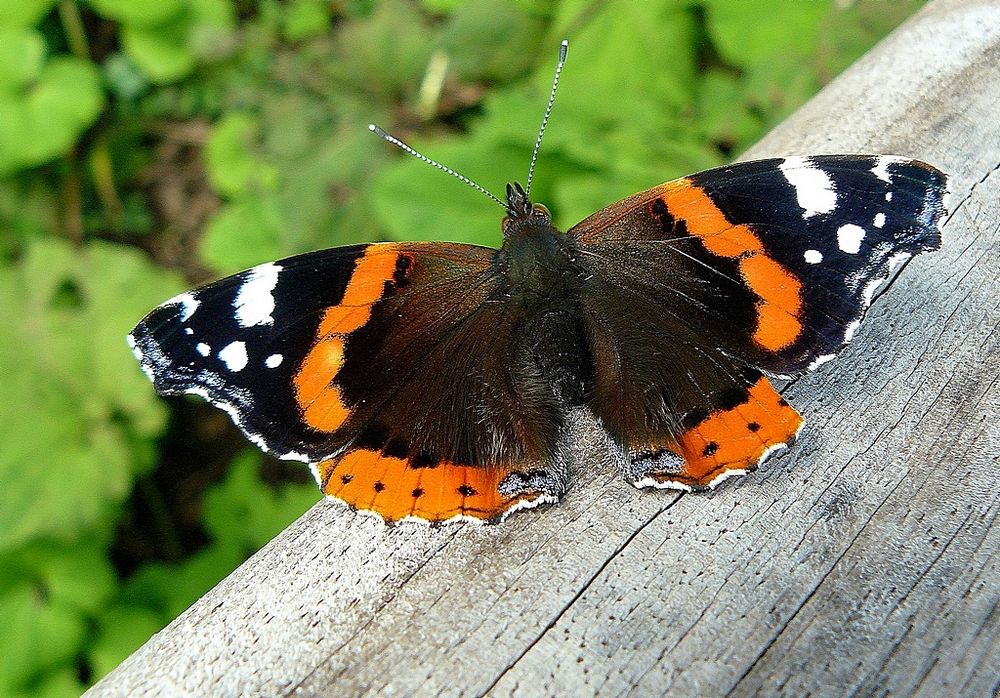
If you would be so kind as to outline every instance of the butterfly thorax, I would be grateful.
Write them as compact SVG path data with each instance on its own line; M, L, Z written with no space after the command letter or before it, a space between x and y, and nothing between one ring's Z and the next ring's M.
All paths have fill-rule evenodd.
M507 186L508 214L503 221L504 244L497 256L498 269L508 283L508 291L512 297L520 297L533 303L547 299L557 301L573 295L577 277L574 261L574 246L567 236L552 226L550 214L544 206L531 203L520 184L516 183Z

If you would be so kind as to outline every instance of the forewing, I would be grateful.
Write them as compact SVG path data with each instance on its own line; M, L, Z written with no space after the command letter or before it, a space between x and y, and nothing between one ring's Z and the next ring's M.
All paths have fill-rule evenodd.
M754 300L756 318L744 356L759 362L760 369L784 375L796 375L835 355L853 336L877 288L909 257L940 247L940 225L945 214L946 176L926 163L887 156L834 155L751 161L710 170L651 189L595 214L569 231L587 249L602 250L624 246L634 253L660 259L683 254L695 245L711 254L710 265L736 261L739 280Z

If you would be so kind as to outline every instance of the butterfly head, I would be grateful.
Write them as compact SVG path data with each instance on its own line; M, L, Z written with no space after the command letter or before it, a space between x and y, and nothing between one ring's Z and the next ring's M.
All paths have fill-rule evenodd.
M520 183L515 182L506 186L506 205L507 215L503 218L502 227L505 238L509 238L513 232L530 228L540 227L547 229L551 227L551 214L545 206L538 204L532 204L525 190Z

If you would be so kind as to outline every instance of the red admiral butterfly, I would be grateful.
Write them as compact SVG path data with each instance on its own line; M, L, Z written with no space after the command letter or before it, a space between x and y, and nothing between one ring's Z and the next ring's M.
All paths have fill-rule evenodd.
M151 312L128 337L141 364L161 394L196 393L226 411L249 438L270 454L309 462L324 493L392 521L412 517L435 522L461 518L495 521L519 508L557 500L567 487L566 424L570 408L590 410L620 452L623 475L635 485L699 490L755 468L769 453L793 441L803 419L775 390L768 378L801 375L833 357L851 338L876 290L908 257L939 248L947 176L925 163L890 156L824 155L737 163L665 183L602 209L562 234L552 226L548 210L529 199L530 183L507 185L501 249L446 243L375 243L314 252L259 266L171 299Z

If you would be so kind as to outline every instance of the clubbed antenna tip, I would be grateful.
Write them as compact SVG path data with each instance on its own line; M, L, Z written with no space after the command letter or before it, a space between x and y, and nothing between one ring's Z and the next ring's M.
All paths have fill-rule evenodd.
M559 49L559 57L555 71L549 97L533 150L526 182L526 194L530 198L533 175L541 143L554 103L556 92L562 69L565 63L568 51L568 40L564 39L561 43Z

